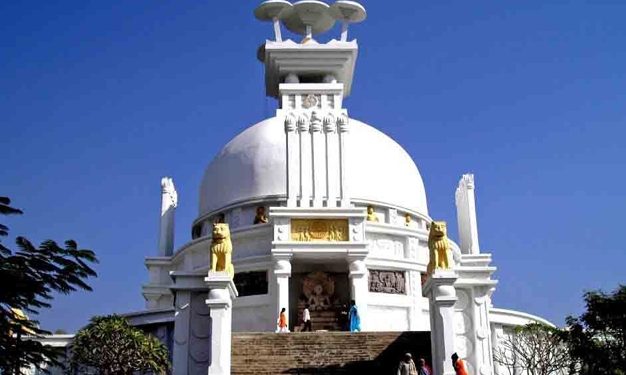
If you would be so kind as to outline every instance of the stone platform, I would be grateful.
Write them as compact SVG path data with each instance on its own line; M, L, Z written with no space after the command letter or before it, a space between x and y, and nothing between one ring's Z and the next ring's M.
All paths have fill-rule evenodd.
M363 374L367 373L384 374L394 374L398 364L404 353L411 352L415 358L424 357L430 364L430 332L370 332L360 333L341 332L283 333L232 333L232 374Z

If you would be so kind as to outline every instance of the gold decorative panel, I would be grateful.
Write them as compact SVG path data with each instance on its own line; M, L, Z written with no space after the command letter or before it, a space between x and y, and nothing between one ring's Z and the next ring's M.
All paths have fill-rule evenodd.
M291 219L291 240L294 241L306 242L315 241L327 241L331 242L338 241L349 241L349 225L347 219Z

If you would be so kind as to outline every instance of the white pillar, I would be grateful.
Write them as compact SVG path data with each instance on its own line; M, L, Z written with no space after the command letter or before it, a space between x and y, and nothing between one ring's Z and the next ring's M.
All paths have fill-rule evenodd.
M313 179L312 170L311 135L309 132L309 120L305 115L301 115L298 119L297 123L299 132L300 144L300 156L299 154L300 162L300 207L310 207L312 195L312 189Z
M159 241L158 246L159 252L159 256L171 256L173 252L174 242L174 219L175 209L177 206L177 193L172 179L168 177L161 178L161 204L160 226L159 235Z
M348 142L348 126L349 118L345 114L338 117L337 121L339 136L339 143L340 173L340 184L341 206L344 207L349 207L350 203L349 190L347 172L347 154L348 156L347 148L349 147Z
M361 330L365 331L369 325L368 322L367 310L369 290L368 275L368 271L365 262L364 257L348 258L349 266L349 273L351 297L355 302L360 316Z
M424 286L424 295L429 297L431 342L432 358L434 375L454 375L455 371L451 362L451 357L455 350L454 316L455 312L454 305L457 299L454 284L457 279L457 277L454 271L449 271L435 270L434 274L429 277Z
M212 375L230 375L231 371L231 345L232 323L232 300L237 297L237 292L233 281L226 272L209 272L208 276L205 280L210 290L208 296L206 303L210 310L211 324L211 362L208 373Z
M330 116L324 117L324 129L326 145L326 175L327 207L336 207L339 199L339 172L340 168L339 161L339 149L338 136L336 132L336 126L335 119Z
M292 115L287 115L285 119L286 146L287 162L287 207L296 207L299 193L299 183L300 179L299 172L299 155L300 151L298 135L296 132L296 118Z
M474 178L473 174L464 174L460 180L455 195L455 199L457 211L457 218L461 252L464 254L479 254L480 252L478 237L474 186Z
M291 274L291 255L284 255L274 255L274 266L273 275L274 279L273 284L273 294L274 308L275 316L270 317L273 329L274 331L278 325L276 323L280 312L282 308L285 308L285 313L288 318L289 316L289 281ZM288 321L288 325L292 323Z
M326 179L325 162L325 144L322 132L322 120L315 111L312 111L311 116L311 146L313 190L313 202L312 206L321 208L323 205L323 201L325 194Z
M191 293L187 290L179 290L175 292L175 319L172 364L173 368L177 373L184 374L188 373L189 336L191 312Z

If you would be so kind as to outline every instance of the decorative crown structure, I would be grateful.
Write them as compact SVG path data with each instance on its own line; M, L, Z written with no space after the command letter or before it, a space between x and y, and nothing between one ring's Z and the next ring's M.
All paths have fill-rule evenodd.
M358 47L355 41L348 41L348 28L350 24L361 22L366 18L365 8L357 2L342 0L337 1L331 5L315 0L302 0L294 3L284 0L267 0L260 4L254 13L258 20L273 22L275 40L268 40L258 49L258 59L265 64L266 91L268 96L279 98L279 84L284 83L342 83L344 87L343 97L349 96ZM328 32L337 22L341 22L342 28L340 40L332 40L326 43L318 43L313 36ZM282 39L281 24L290 31L304 37L299 43Z

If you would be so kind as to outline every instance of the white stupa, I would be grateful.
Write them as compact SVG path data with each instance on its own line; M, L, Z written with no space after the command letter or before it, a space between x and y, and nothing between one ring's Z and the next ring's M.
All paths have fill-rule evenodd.
M311 305L314 329L335 330L342 328L336 314L353 299L360 310L363 331L430 331L429 300L423 296L423 281L429 259L427 228L432 220L428 210L426 192L420 173L411 156L395 141L370 124L351 118L342 101L351 91L358 50L357 41L348 39L348 25L365 20L365 8L352 1L338 1L331 6L319 1L300 1L294 4L280 0L269 0L260 5L254 13L259 20L273 22L275 36L259 49L258 56L265 66L266 93L280 102L276 115L253 125L235 137L209 163L200 186L198 216L192 226L192 239L178 249L173 248L173 225L176 196L172 181L164 178L161 234L158 255L145 258L150 280L143 288L147 311L128 315L135 324L153 325L158 335L169 343L174 353L174 365L185 362L188 355L202 363L208 323L208 310L205 302L208 288L204 281L208 271L212 224L217 221L229 223L232 241L235 281L239 294L232 304L232 331L275 331L278 310L286 308L292 331L298 330L300 313L305 304ZM505 328L543 319L523 313L494 308L490 300L497 283L491 276L497 269L491 265L491 255L481 252L478 240L473 174L462 175L455 196L458 213L459 243L454 243L457 299L455 307L457 353L466 360L471 374L493 375L492 350ZM344 24L339 39L321 42L314 39L331 29L336 22ZM302 36L302 40L282 40L281 26Z

